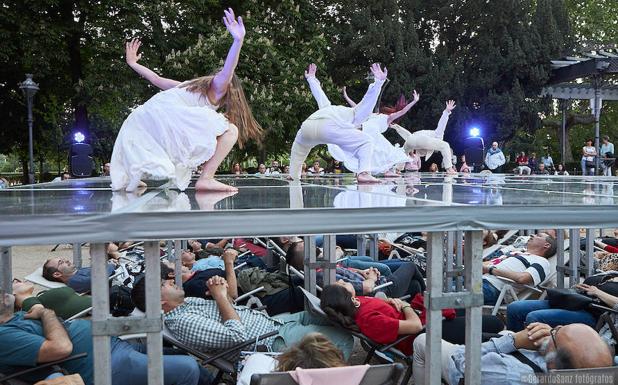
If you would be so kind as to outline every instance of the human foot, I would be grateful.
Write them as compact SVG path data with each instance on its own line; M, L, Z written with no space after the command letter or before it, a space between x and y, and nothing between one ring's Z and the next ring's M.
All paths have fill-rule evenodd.
M203 191L198 191L195 195L196 200L200 209L206 211L211 211L215 209L215 205L220 201L226 198L237 194L237 191L211 191L207 192Z
M364 172L357 175L357 182L360 184L373 184L382 183L377 179L368 173Z
M218 181L213 178L201 178L196 182L195 189L198 191L213 191L234 192L238 192L238 189L235 187L227 185Z
M447 174L452 175L457 175L458 173L454 167L451 168L446 171Z

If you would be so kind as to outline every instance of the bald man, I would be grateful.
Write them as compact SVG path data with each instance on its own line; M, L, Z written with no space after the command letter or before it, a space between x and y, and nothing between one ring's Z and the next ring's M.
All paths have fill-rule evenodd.
M612 354L609 347L595 330L585 324L574 324L553 328L546 324L532 323L526 329L514 334L508 334L483 343L481 347L481 383L497 385L518 384L529 384L532 376L547 373L549 369L571 369L609 367L613 365ZM442 340L442 380L451 385L457 385L464 376L465 362L465 346L451 344ZM426 334L421 334L414 341L413 371L414 383L425 384L425 356Z
M493 142L491 148L487 152L485 156L485 163L488 169L495 173L502 173L502 166L506 163L505 157L503 153L499 147L497 142Z

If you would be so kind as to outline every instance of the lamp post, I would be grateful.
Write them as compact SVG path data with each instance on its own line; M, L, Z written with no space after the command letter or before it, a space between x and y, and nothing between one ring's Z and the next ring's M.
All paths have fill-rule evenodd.
M19 84L20 89L22 89L27 101L28 118L29 140L29 153L28 178L29 184L34 184L35 180L34 175L33 148L33 134L32 130L33 122L32 109L33 99L35 94L39 89L38 84L32 80L33 74L26 74L27 77L25 81Z

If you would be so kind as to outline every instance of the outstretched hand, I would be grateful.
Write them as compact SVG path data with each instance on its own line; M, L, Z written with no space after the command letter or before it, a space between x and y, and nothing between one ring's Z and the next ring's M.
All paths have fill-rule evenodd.
M420 99L420 95L415 89L413 92L413 98L412 103L417 103Z
M141 45L141 41L136 38L126 43L125 52L126 50L126 61L129 65L137 63L141 58L141 53L138 53L139 48Z
M315 77L317 71L317 67L316 64L312 63L311 63L305 72L305 78Z
M235 40L243 40L246 32L242 18L239 15L237 19L231 7L226 10L224 10L224 14L223 21L227 29Z
M385 80L387 77L388 72L387 71L386 67L382 70L379 63L373 63L370 68L373 75L376 80Z
M449 112L450 112L456 107L455 102L454 100L449 100L446 102L446 106L445 110Z

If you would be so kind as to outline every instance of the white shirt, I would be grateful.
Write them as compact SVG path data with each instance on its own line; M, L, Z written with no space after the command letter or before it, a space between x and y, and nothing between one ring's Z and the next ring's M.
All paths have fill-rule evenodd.
M512 256L505 259L496 266L499 270L518 272L527 272L533 277L533 285L535 286L546 280L549 276L550 272L550 263L546 258L531 254L521 254L523 255ZM482 277L493 285L496 289L501 290L506 283L502 280L492 275L486 274Z

